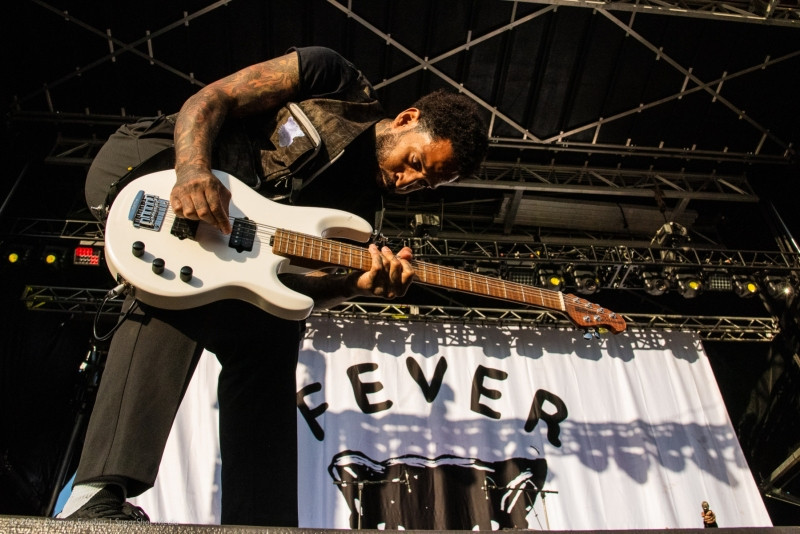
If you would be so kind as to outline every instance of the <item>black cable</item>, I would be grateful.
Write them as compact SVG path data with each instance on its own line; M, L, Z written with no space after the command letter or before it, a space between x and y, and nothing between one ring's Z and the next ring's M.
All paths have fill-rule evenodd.
M110 331L101 336L97 332L97 328L101 312L108 301L124 293L127 293L130 287L128 283L121 283L114 288L108 291L104 297L96 312L93 324L93 336L96 341L104 341L110 338L116 331L122 323L129 316L131 312L135 310L138 301L134 299L128 309L124 311L116 324L112 327Z

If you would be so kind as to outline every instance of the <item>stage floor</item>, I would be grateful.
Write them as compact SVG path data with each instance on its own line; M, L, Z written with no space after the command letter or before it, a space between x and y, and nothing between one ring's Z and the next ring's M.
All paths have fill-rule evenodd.
M342 530L308 529L275 527L253 527L206 525L192 525L115 521L90 521L58 520L46 518L11 516L0 516L0 534L27 534L31 533L52 534L93 534L130 533L163 534L231 534L242 533L297 534L318 534L342 532ZM762 532L772 534L800 534L800 526L794 527L751 528L721 528L717 531L729 534L756 534ZM602 531L609 534L622 533L629 534L639 532L645 534L655 534L659 532L674 534L701 534L705 529L670 529L660 530L648 529L650 530ZM443 534L469 531L437 531ZM386 531L370 530L365 532L377 533ZM430 534L435 531L419 531ZM534 532L528 530L518 532ZM558 531L566 533L571 531Z

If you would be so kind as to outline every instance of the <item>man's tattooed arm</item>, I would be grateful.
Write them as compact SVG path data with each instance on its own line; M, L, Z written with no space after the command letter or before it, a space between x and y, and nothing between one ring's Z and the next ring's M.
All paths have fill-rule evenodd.
M177 180L170 197L173 209L178 216L206 221L229 234L228 206L231 195L211 173L211 154L214 141L227 116L242 117L266 111L279 106L295 97L299 88L299 70L297 54L293 52L284 56L251 66L206 86L186 101L176 119L174 139L175 143Z

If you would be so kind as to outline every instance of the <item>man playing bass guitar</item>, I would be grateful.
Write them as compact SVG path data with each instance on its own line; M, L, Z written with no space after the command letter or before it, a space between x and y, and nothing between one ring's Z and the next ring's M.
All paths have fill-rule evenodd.
M248 67L205 87L187 100L178 114L127 124L114 133L95 159L87 177L86 196L91 210L104 221L113 195L125 187L128 178L164 156L174 170L168 209L176 216L227 236L236 231L229 215L229 206L237 201L211 169L228 172L268 198L297 206L315 206L344 210L372 222L381 210L381 195L431 188L474 173L483 158L488 140L477 106L464 96L442 91L426 96L393 118L386 118L371 86L357 68L337 53L322 47L297 48L278 58ZM148 520L144 511L125 502L153 486L172 422L203 349L213 352L222 365L218 386L222 464L222 524L297 526L295 364L305 321L278 317L239 299L224 299L184 309L173 309L140 302L115 331L71 495L60 517ZM326 307L357 296L394 297L404 295L414 277L410 248L394 251L369 245L370 267L347 274L280 273L280 283L313 299L314 307Z

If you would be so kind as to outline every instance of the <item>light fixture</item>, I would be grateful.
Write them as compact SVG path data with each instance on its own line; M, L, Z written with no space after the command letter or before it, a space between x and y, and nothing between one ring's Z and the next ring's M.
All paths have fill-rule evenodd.
M690 240L687 229L683 226L674 222L668 222L661 226L657 231L651 243L651 244L655 243L662 247L676 247L684 244Z
M439 215L427 213L419 213L414 215L410 224L411 228L414 230L415 237L422 237L426 235L431 236L435 236L441 226L441 219Z
M14 266L18 266L26 263L30 256L31 251L30 247L19 245L13 245L3 249L3 258L6 263Z
M785 300L794 294L794 288L789 277L774 275L768 275L764 277L764 287L766 292L771 298Z
M477 262L473 270L475 273L495 278L501 277L501 272L496 263L488 262Z
M679 272L674 275L675 283L678 293L683 297L688 299L693 298L699 295L703 292L704 286L703 278L699 273Z
M759 287L754 278L748 275L733 275L732 280L732 285L734 293L741 298L750 298L759 293Z
M83 244L75 247L73 254L73 265L99 266L102 256L102 247Z
M57 269L63 266L65 254L65 248L49 246L43 249L41 257L41 261L48 267Z
M662 296L669 288L669 283L664 274L658 271L650 270L642 272L642 279L645 290L647 293L653 296Z
M551 268L544 268L539 270L539 281L541 286L547 289L555 291L562 291L564 287L565 283L563 275L560 270Z
M718 270L714 271L705 271L706 276L705 279L705 289L709 291L729 291L733 290L733 277L725 270Z
M577 267L572 272L577 292L581 294L590 295L594 294L598 290L600 282L596 272L591 269Z
M508 272L508 280L514 282L522 284L531 285L535 285L536 278L534 269L510 269Z

